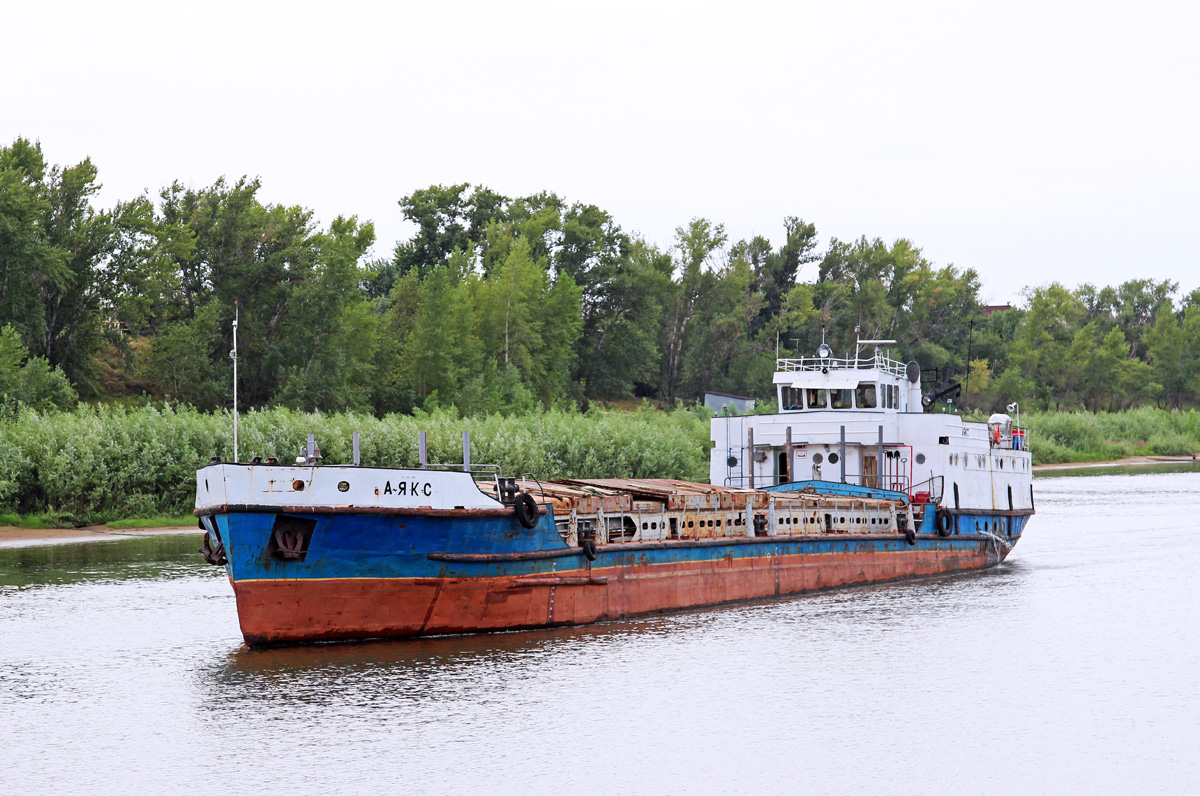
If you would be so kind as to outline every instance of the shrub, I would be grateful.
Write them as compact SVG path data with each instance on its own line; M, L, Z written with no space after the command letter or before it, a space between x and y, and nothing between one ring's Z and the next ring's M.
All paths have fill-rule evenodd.
M460 418L454 409L381 417L352 413L323 414L272 408L243 414L240 421L239 458L245 461L256 455L292 462L309 432L315 434L326 463L349 463L352 459L352 432L362 431L361 460L363 465L399 467L418 464L418 431L427 430L430 462L461 462L463 430L470 430L474 464L497 464L508 475L531 474L539 478L586 477L668 477L702 481L708 473L708 423L703 413L687 412L592 413L587 415L557 410L516 415ZM0 510L28 513L54 511L79 523L187 513L194 503L195 471L213 456L232 459L232 420L229 413L206 414L187 407L159 406L83 406L72 412L26 412L0 422Z
M1175 431L1160 431L1152 435L1148 441L1149 447L1156 455L1187 455L1195 452L1200 447L1195 438Z

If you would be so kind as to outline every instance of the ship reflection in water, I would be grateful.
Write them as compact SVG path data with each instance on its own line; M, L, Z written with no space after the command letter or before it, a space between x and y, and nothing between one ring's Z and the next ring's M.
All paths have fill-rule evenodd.
M1200 633L1192 615L1198 567L1191 518L1200 512L1200 474L1186 473L1038 479L1038 524L1004 565L975 574L555 630L252 650L229 637L236 615L225 578L195 559L198 535L0 551L0 746L4 751L0 793L244 793L251 788L293 793L551 793L614 790L627 793L926 793L1193 792L1200 781L1194 718L1200 711L1194 680Z

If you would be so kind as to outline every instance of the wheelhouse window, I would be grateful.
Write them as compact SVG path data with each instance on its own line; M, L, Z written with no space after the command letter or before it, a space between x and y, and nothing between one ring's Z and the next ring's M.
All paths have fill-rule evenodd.
M803 409L801 391L799 388L784 386L781 389L781 406L783 410L796 410Z
M833 409L848 409L853 407L852 400L852 390L848 388L844 389L838 389L830 390L830 407Z
M828 395L829 391L825 389L809 388L806 392L807 407L810 409L824 409L828 407Z
M864 382L859 384L855 391L855 399L857 407L862 408L877 408L876 385L873 383Z

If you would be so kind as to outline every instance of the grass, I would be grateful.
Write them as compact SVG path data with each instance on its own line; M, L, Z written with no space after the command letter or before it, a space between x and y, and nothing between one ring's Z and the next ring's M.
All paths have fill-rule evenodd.
M10 527L35 530L79 527L80 523L66 520L55 512L41 512L29 514L8 513L0 514L0 527ZM169 528L194 527L196 523L195 517L191 514L174 516L158 515L146 517L116 520L102 523L105 527L115 530L158 528Z
M43 512L30 514L0 513L0 527L12 527L26 529L46 529L63 527L57 516L52 513Z
M190 514L177 516L155 516L143 518L116 520L105 523L106 527L117 530L124 529L169 528L195 527L197 523L195 516Z

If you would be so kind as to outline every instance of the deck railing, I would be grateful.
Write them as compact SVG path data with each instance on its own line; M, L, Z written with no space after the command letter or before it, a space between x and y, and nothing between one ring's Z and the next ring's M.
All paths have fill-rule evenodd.
M789 372L818 371L844 369L854 370L871 369L879 369L893 376L902 377L906 376L906 365L881 353L866 357L846 358L832 357L828 358L812 357L790 358L777 358L776 372Z
M899 474L860 474L846 473L845 485L905 493L909 492L908 488L909 480L908 476ZM820 480L838 484L840 477L840 471L836 478L826 479L792 479L779 475L766 476L762 475L755 475L753 487L757 489L810 480ZM731 476L725 478L723 485L727 487L750 489L750 479L748 475Z

